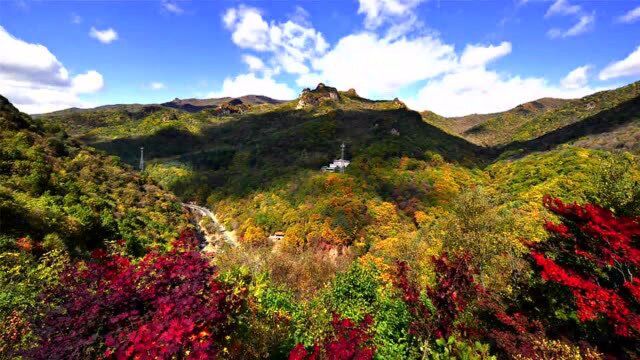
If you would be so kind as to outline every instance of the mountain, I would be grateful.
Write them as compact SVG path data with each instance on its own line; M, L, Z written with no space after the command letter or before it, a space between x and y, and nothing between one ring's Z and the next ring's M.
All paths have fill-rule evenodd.
M247 105L278 104L286 101L281 100L277 100L261 95L247 95L236 98L226 97L221 98L199 99L192 98L188 99L181 99L177 98L169 102L162 103L161 105L167 107L174 108L191 112L195 112L216 107L224 103L230 102L234 100L238 100Z
M501 113L481 114L474 114L458 117L454 117L446 118L429 111L423 111L421 114L425 120L446 130L451 133L460 135L463 134L475 143L484 144L484 139L475 138L476 129L488 122L497 121L511 122L524 121L534 116L549 110L557 108L566 103L569 100L550 98L543 98L538 100L518 105L517 107ZM490 136L486 140L491 142Z
M543 150L564 143L574 143L589 147L609 149L621 148L638 151L637 138L638 119L640 96L640 81L617 89L599 92L579 99L567 100L546 98L520 105L513 109L500 113L468 116L453 118L445 118L429 112L421 113L424 120L449 132L462 137L478 145L512 150L521 147L531 150Z
M56 240L73 252L82 251L100 246L106 240L124 239L131 251L139 252L145 247L160 243L161 239L176 233L176 228L186 224L177 198L120 162L117 158L100 153L94 149L84 147L74 140L69 139L67 134L58 127L47 126L18 111L6 98L0 96L0 229L3 247L22 237L28 237L37 243Z

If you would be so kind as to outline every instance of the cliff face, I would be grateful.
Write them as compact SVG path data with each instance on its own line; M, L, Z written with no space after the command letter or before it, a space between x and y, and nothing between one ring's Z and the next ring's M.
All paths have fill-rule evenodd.
M310 90L309 88L305 88L300 96L296 109L301 109L307 107L320 105L319 104L324 101L340 101L340 96L336 88L327 86L320 82L314 90Z

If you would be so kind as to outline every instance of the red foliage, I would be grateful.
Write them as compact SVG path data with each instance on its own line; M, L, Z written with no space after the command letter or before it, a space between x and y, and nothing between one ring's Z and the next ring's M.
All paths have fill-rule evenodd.
M100 358L129 359L168 359L172 358L209 359L215 356L224 345L226 335L230 334L233 327L231 316L239 305L239 301L215 277L215 268L198 250L196 236L190 232L185 232L172 245L172 250L165 253L151 252L137 263L119 255L110 255L101 250L93 252L93 260L68 269L61 279L61 285L48 294L48 300L57 304L55 309L46 314L42 323L34 327L41 340L39 347L29 354L31 358L40 359L60 358L71 359Z
M15 358L16 349L17 349L21 346L21 342L28 333L29 333L31 325L20 312L13 310L2 322L2 328L0 328L0 358L5 358L10 359Z
M289 354L289 360L315 360L319 359L338 360L366 360L373 359L375 352L375 347L370 344L372 336L368 333L373 320L369 314L365 318L360 324L355 324L349 319L341 319L337 314L333 314L332 325L334 330L333 334L325 339L322 345L315 345L310 353L302 344L296 345Z
M483 302L483 308L491 313L494 317L496 321L490 326L485 328L484 335L493 341L496 347L502 351L508 358L515 358L538 359L536 352L536 343L546 339L544 328L541 322L534 320L530 320L525 314L518 312L509 315L503 308L493 301L488 300Z
M475 272L471 267L470 256L466 254L458 256L452 260L445 253L441 257L433 259L435 267L437 285L433 288L427 289L427 294L435 311L431 311L420 298L420 291L408 278L408 265L403 262L398 262L395 284L402 292L403 299L408 306L409 310L414 318L410 331L414 335L427 337L431 336L448 338L454 329L467 330L462 324L456 324L456 320L465 310L468 304L479 296L483 292L482 288L474 283L473 276Z
M565 204L560 200L546 197L544 203L547 208L561 218L562 224L547 223L545 227L551 236L548 241L536 246L531 255L536 265L540 268L543 279L565 286L570 290L575 300L579 319L584 322L602 317L608 321L617 335L634 338L640 336L640 315L636 311L640 305L640 283L637 278L640 274L640 250L637 246L640 239L640 218L617 217L608 210L589 204L582 206L575 204Z

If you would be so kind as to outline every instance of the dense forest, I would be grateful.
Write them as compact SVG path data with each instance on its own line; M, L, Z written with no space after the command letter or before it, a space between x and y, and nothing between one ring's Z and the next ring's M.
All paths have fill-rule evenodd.
M409 110L401 101L373 101L320 84L290 103L248 98L204 102L180 101L154 105L117 105L85 110L75 109L29 118L0 96L0 358L35 359L208 359L212 358L369 359L634 359L640 356L640 134L640 82L575 100L541 99L502 113L453 118ZM213 210L222 224L237 235L239 246L221 243L213 252L202 252L203 233L190 214L182 210L179 202L193 202ZM350 164L343 173L319 171L337 157L344 142ZM143 145L147 164L142 172L135 169Z

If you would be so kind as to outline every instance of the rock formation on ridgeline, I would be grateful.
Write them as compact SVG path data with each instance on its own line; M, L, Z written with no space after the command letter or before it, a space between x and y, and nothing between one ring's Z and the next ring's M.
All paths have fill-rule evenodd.
M301 109L306 107L315 106L320 104L325 101L340 101L340 96L336 88L327 86L320 82L314 90L310 90L309 88L305 88L300 95L298 103L295 109Z

